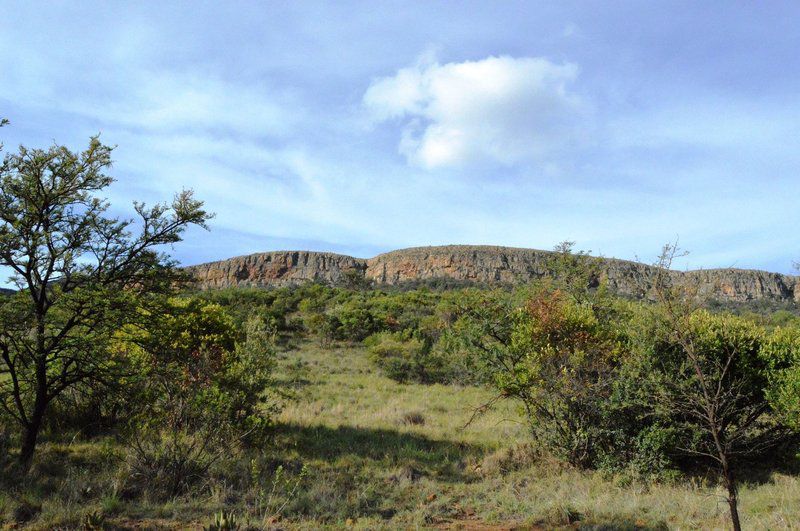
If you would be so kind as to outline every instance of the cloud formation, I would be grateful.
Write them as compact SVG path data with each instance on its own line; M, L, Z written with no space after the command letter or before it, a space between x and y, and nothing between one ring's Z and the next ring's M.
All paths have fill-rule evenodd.
M556 64L544 58L493 56L481 60L441 64L429 61L398 70L395 75L374 80L363 97L363 102L375 121L398 121L403 125L398 150L411 163L427 169L457 166L476 161L492 161L507 165L532 160L544 161L554 153L578 140L579 125L587 107L584 101L568 87L578 76L578 67L572 63Z

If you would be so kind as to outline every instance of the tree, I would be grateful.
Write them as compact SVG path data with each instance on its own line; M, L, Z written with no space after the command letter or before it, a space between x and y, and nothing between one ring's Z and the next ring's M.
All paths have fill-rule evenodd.
M180 241L182 233L188 225L204 226L210 217L189 190L177 194L170 205L158 204L149 208L141 203L134 203L137 220L107 217L108 202L97 196L114 181L105 171L111 166L111 149L93 136L86 151L76 153L57 145L45 150L20 147L18 153L5 156L0 169L0 265L10 269L19 292L0 301L0 408L18 424L22 435L20 459L24 472L29 468L48 407L64 390L98 388L114 383L122 364L107 348L107 341L115 331L136 319L151 294L169 292L180 278L172 262L159 248Z
M617 325L618 315L599 280L597 261L582 253L573 254L571 242L564 242L557 247L547 266L552 276L524 291L525 301L520 305L501 293L482 294L480 300L467 301L457 312L459 316L448 332L450 344L473 354L499 394L497 398L514 399L521 404L538 441L576 465L593 466L610 451L615 418L607 412L623 348Z
M596 258L589 255L590 251L574 251L575 242L566 240L556 245L546 261L546 269L551 277L549 283L551 287L565 292L578 302L582 303L586 302L593 303L601 299L607 294L605 284L601 283L601 259Z
M768 391L771 378L770 358L778 361L778 366L785 367L785 356L771 355L788 350L774 345L766 356L764 331L746 320L732 316L714 315L697 308L696 288L675 282L670 272L673 261L680 251L676 244L665 245L657 265L654 288L658 300L657 321L660 325L653 333L655 347L651 352L651 370L655 383L651 397L655 404L655 412L671 425L679 428L682 433L675 448L687 455L710 460L717 465L726 492L733 529L739 530L737 467L746 459L760 457L792 438L794 434L775 413Z

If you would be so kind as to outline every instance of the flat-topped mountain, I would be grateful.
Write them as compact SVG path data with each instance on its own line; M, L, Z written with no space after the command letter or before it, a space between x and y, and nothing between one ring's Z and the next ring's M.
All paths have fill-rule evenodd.
M454 245L448 246L411 248L388 252L369 259L364 259L332 253L304 251L279 251L260 253L186 267L195 277L201 290L239 286L262 287L288 286L310 281L335 284L350 276L362 277L380 285L395 285L411 282L440 279L487 284L520 284L549 275L548 264L554 252L510 247ZM777 302L800 302L800 277L755 270L729 269L670 271L675 279L696 282L702 297L723 302L772 301ZM610 258L597 258L601 264L601 275L615 293L638 298L646 297L656 271L653 266L635 262Z

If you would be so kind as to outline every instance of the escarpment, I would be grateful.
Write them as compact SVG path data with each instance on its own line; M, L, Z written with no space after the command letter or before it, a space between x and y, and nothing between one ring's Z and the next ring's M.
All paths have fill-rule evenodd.
M550 275L549 265L553 252L539 250L489 246L443 246L405 249L389 252L367 260L338 254L303 251L284 251L260 253L185 268L196 277L198 288L209 289L239 286L266 287L294 285L306 282L340 283L350 276L367 279L378 285L391 285L440 279L487 284L520 284ZM698 296L708 300L741 303L755 301L800 302L800 277L755 270L727 269L685 271L669 271L675 282L690 283L697 288ZM612 291L624 296L639 298L649 297L657 270L651 265L610 258L596 258L600 263L600 275Z
M367 266L365 260L332 253L301 251L278 251L272 252L260 253L192 266L185 268L197 281L199 287L203 289L221 288L242 286L249 287L268 287L294 285L305 282L319 282L333 284L340 282L348 273L363 276Z

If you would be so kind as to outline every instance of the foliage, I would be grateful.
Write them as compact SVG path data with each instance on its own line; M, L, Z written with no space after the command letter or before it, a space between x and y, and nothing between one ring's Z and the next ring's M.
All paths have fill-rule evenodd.
M574 251L575 242L569 241L564 241L555 246L552 254L548 257L546 269L549 273L548 281L553 289L558 289L568 293L571 297L580 302L590 301L606 294L605 287L600 281L601 267L600 259L589 255L590 251Z
M135 338L126 338L124 345L135 343L137 347L129 354L137 363L138 389L131 408L134 413L129 424L130 460L132 476L143 488L162 496L175 496L205 476L212 464L224 456L234 453L244 440L259 435L269 422L269 413L276 411L276 403L270 403L268 394L273 386L271 374L274 364L274 354L266 327L261 319L253 318L245 323L242 338L234 343L235 329L232 321L219 306L192 299L173 299L166 304L160 313L150 316L146 331L131 331Z
M714 432L706 426L711 417L721 426L716 434L729 457L752 457L769 450L782 439L769 436L782 434L784 430L770 413L770 406L765 394L770 376L769 366L765 363L763 347L766 338L764 331L749 321L729 315L714 315L701 309L690 316L687 329L681 332L685 339L679 339L666 330L666 337L653 330L655 340L652 350L644 354L650 357L648 367L651 372L652 398L655 402L655 412L676 429L683 430L684 434L676 449L697 455L707 455L716 460L717 443ZM788 346L777 336L772 343L772 352ZM686 353L686 345L690 345L691 353Z
M800 430L800 325L789 328L778 328L765 338L760 354L763 361L768 366L766 396L776 415L784 422L796 430Z
M387 377L399 382L407 382L412 381L421 382L440 381L444 379L441 373L444 371L443 360L432 354L429 346L409 332L380 332L369 337L364 343L367 348L374 363L383 370Z
M774 380L773 369L762 354L766 331L751 321L730 315L713 315L704 310L697 310L697 286L675 283L669 270L679 251L676 245L665 245L658 263L654 289L659 302L655 309L652 348L643 350L653 385L649 388L655 416L677 433L677 445L674 450L714 464L727 491L727 498L733 529L741 529L738 507L738 472L744 460L761 458L796 438L796 433L775 414L770 399L769 382ZM772 347L773 354L785 349Z
M443 348L466 359L473 359L473 374L476 379L486 379L499 393L497 399L514 399L522 406L536 439L555 453L580 466L593 466L615 452L615 446L627 443L623 435L629 428L619 423L625 403L612 401L616 380L626 353L620 306L613 303L599 282L595 260L583 254L573 254L571 242L566 242L557 248L548 269L554 271L553 276L510 295L503 291L468 291L453 304L449 325L442 339Z
M213 522L207 527L203 529L207 531L235 531L241 528L235 513L224 510L214 514Z
M7 155L0 166L0 266L11 269L18 293L0 300L0 409L22 430L20 460L24 470L30 466L44 418L52 402L68 389L86 390L113 386L120 378L121 361L110 356L106 345L115 331L136 319L138 309L147 305L151 294L169 291L178 278L167 256L157 251L160 246L177 242L188 225L204 225L209 216L202 210L202 204L187 191L176 195L171 205L159 204L149 208L137 202L134 206L138 221L106 217L109 204L98 196L114 179L104 173L111 164L111 149L92 137L88 148L79 154L59 145L45 150L20 147L18 154Z
M613 443L619 412L611 411L609 402L614 391L614 384L623 351L623 344L614 322L607 320L606 312L600 312L591 304L579 301L562 291L541 290L533 295L524 305L516 306L502 299L492 298L476 305L456 322L452 330L461 337L461 346L478 358L500 398L516 399L525 411L535 437L554 452L581 466L593 466Z

